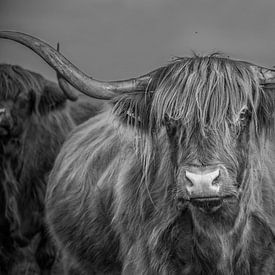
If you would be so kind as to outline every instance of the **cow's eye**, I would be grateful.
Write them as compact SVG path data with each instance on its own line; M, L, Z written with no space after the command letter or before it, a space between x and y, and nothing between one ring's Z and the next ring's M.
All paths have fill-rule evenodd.
M166 128L167 134L171 137L175 136L176 134L177 125L178 125L177 121L176 121L172 119L167 116L166 115L164 122Z
M240 118L239 116L240 121L242 121L246 119L247 110L243 110L240 114Z
M234 133L234 134L237 139L244 130L245 130L249 123L251 116L250 111L247 109L243 109L240 113L240 114L237 121L236 122L231 124L231 128Z
M243 109L240 114L239 119L239 123L241 127L245 127L249 121L251 117L251 115L248 109Z

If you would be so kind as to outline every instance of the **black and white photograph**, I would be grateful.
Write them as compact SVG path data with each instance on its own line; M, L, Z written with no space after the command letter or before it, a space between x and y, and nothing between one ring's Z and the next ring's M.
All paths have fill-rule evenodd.
M0 0L0 275L275 275L275 0L33 0Z

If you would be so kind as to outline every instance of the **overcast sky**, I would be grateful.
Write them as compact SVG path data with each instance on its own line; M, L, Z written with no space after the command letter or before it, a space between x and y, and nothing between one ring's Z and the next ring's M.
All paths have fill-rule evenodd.
M62 53L85 72L99 79L121 79L142 74L164 64L174 56L191 55L193 50L198 53L205 54L215 51L220 51L232 57L252 61L262 65L275 66L275 0L142 0L0 0L0 29L4 29L22 31L39 37L53 45L60 41ZM0 39L0 62L18 64L41 73L51 79L55 79L55 75L52 69L31 51L16 43Z

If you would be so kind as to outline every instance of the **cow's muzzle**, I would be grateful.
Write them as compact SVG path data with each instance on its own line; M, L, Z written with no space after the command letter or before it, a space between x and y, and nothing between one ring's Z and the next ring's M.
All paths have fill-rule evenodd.
M188 167L182 175L186 191L187 195L187 199L192 206L200 209L206 212L211 212L215 211L220 208L223 202L223 199L220 193L222 182L222 178L221 174L222 172L219 167Z
M0 136L7 135L12 127L13 127L13 121L11 116L8 110L4 108L0 108Z
M188 182L187 187L186 187L190 197L190 201L193 206L197 207L206 212L212 212L218 210L222 204L222 198L219 197L220 182L219 181L220 173L220 169L214 169L201 171L200 169L197 169L193 171L186 171L186 178Z

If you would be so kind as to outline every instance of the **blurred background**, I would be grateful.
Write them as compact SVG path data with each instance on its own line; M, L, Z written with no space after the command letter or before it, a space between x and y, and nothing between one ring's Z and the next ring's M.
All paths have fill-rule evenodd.
M104 80L122 79L143 74L155 68L165 64L174 56L190 56L194 52L201 54L206 54L215 51L220 51L233 58L243 59L263 65L271 66L275 65L275 0L232 0L228 1L216 0L64 0L0 0L0 29L22 31L41 38L54 46L59 40L62 53L82 70L96 78ZM17 43L5 40L0 40L0 62L18 64L30 69L41 73L50 79L55 79L55 72L37 56L29 50Z

